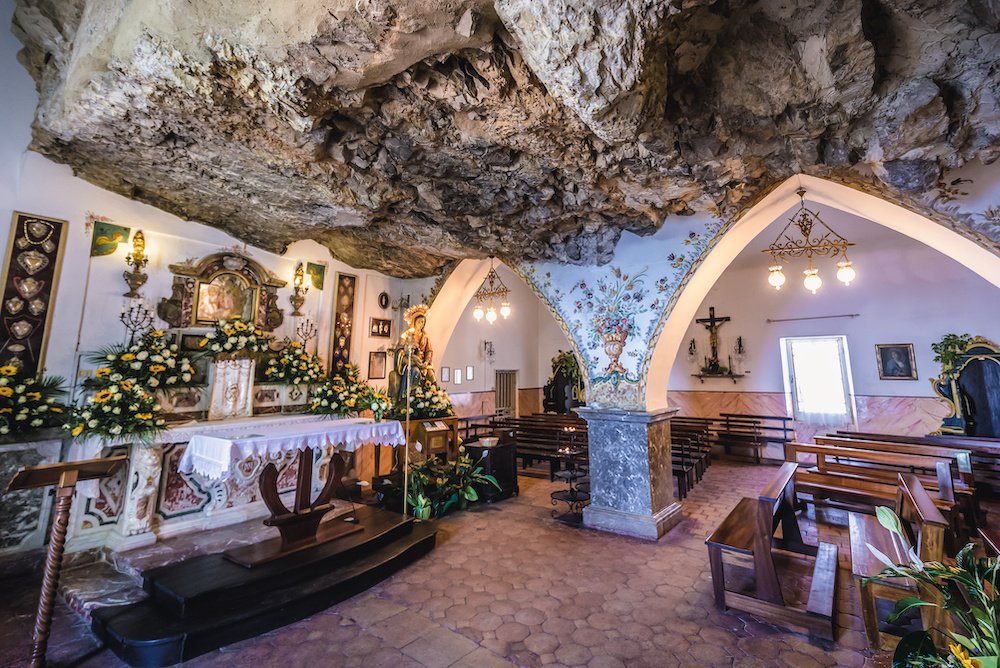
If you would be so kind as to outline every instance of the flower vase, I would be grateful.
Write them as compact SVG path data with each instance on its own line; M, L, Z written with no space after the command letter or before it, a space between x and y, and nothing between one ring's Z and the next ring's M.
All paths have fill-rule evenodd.
M373 419L375 423L378 423L382 421L383 417L383 412L380 410L373 410Z
M418 520L425 521L430 519L431 509L428 505L428 507L413 507L413 513L414 517Z
M604 349L610 360L610 362L604 372L625 374L626 370L621 364L619 359L623 352L625 343L629 335L629 331L617 328L610 331L601 333L604 340Z

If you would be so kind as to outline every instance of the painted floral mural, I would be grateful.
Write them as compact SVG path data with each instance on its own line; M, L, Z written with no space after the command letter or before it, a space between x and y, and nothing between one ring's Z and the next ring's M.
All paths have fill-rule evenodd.
M598 278L580 278L584 274L593 277L594 270L562 265L542 264L523 267L522 272L546 298L566 324L580 352L588 372L588 400L593 406L644 409L643 366L650 351L650 343L667 306L672 303L694 267L699 263L712 242L723 230L724 222L709 218L699 230L690 230L679 236L671 229L650 239L638 239L632 246L635 263L622 263L600 268Z

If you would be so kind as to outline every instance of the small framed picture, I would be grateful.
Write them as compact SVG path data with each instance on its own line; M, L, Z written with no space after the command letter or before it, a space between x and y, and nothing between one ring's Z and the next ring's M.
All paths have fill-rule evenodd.
M371 351L369 354L369 358L368 379L386 379L387 351Z
M388 293L383 291L378 296L378 304L381 309L385 310L389 308L391 302L390 297Z
M453 369L453 380L454 384L458 385L462 384L462 370L459 366Z
M370 320L370 336L380 338L391 338L392 323L391 319L382 319L372 317Z
M470 365L466 366L466 370L465 375L467 381L472 381L474 377L474 367Z
M450 367L441 367L441 382L450 382Z
M913 344L909 344L876 344L876 353L879 375L880 379L889 380L918 380Z

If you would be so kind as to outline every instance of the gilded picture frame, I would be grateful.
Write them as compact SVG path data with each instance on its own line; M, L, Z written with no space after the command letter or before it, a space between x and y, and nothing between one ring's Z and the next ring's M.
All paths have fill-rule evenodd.
M198 280L195 287L193 303L194 313L194 322L199 325L210 325L220 320L229 319L238 317L256 324L260 298L259 286L255 286L242 274L231 271L221 271L214 274L207 280Z
M879 378L883 380L918 380L913 343L905 344L875 344L876 356Z

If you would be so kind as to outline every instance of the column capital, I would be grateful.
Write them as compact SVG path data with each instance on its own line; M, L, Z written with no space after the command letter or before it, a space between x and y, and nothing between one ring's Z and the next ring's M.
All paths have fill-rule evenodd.
M583 418L588 421L593 420L612 422L624 422L648 424L672 418L680 409L673 407L662 408L651 411L641 411L616 408L600 408L585 406L580 406L574 410Z

